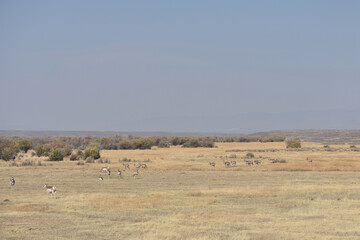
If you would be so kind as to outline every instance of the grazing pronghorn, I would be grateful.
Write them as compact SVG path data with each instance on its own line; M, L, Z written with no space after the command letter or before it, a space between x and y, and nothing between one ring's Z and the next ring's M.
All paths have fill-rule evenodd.
M133 177L134 177L139 175L139 170L138 169L133 173Z
M108 167L102 167L100 171L101 172L105 172L106 173L110 171L110 168Z
M130 170L129 164L127 164L123 163L122 165L124 166L124 170L129 169Z
M309 159L307 156L306 160L311 163L312 161L312 159Z
M215 167L215 162L209 162L209 165L213 167Z
M138 169L141 167L141 164L139 163L136 164L134 163L135 168Z
M263 162L260 160L254 160L254 163L257 165L259 165Z
M15 181L14 177L11 176L10 181L11 186L12 190L15 184Z
M245 164L248 165L253 165L253 161L251 160L244 160Z
M231 165L235 167L236 165L236 161L231 161Z
M140 164L141 168L147 169L147 164Z
M53 195L51 196L55 197L56 191L56 187L54 186L48 186L46 183L43 188L47 190L46 191L47 193Z
M223 162L225 166L225 167L229 167L230 166L230 162L228 161L224 161L223 159Z
M118 176L121 177L122 172L121 171L119 168L117 171Z
M98 180L102 181L103 179L104 178L100 175L99 174Z

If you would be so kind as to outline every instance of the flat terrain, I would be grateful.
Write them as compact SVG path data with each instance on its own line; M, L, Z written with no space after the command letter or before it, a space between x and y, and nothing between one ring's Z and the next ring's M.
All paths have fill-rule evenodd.
M75 162L66 161L57 163L42 162L48 166L9 167L9 163L1 162L0 169L0 239L176 239L360 239L360 174L356 171L360 170L360 153L356 151L349 151L349 145L330 146L331 151L324 150L323 145L314 143L303 143L303 151L287 151L283 143L222 143L211 149L190 149L178 148L143 150L101 151L102 158L111 160L111 164L101 164L95 163L78 166ZM243 158L250 150L256 158L264 160L262 165L246 166L243 162ZM115 175L117 167L122 169L122 158L131 158L131 170L126 170L121 178ZM132 177L134 160L147 163L148 169L141 170L138 177ZM57 186L56 198L49 197L42 187L46 183ZM98 181L99 169L103 166L109 166L113 171L110 177L103 173L104 181ZM237 167L224 167L222 160L237 160ZM16 182L14 189L10 187L9 177L14 175ZM283 163L270 163L267 158L287 160ZM208 161L216 161L216 168L208 166ZM306 162L305 157L313 158L313 163Z

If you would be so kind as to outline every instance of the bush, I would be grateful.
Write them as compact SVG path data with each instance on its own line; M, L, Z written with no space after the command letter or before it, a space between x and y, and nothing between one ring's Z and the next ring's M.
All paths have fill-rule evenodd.
M32 148L33 142L31 140L27 139L21 139L18 143L19 149L22 151L27 152L28 150Z
M25 160L27 161L21 162L21 166L35 166L35 162L29 160Z
M86 163L94 163L94 158L93 157L90 157L86 158Z
M49 161L62 161L64 157L64 155L62 151L60 149L56 148L52 150L49 156Z
M351 145L350 147L351 149L356 148L357 148L355 145Z
M78 160L82 159L84 155L82 151L81 150L77 150L76 152L71 154L70 159L71 161Z
M325 145L322 147L326 148L330 148L330 146L329 145Z
M158 145L159 148L169 148L170 147L170 143L166 140L161 140Z
M65 157L70 156L72 154L72 150L73 150L71 146L68 145L63 148L64 156Z
M92 147L90 147L85 150L84 157L86 160L89 157L93 157L95 159L99 159L100 157L100 152L98 147L94 146Z
M231 158L237 158L237 155L236 154L232 154L228 157Z
M15 159L15 157L17 153L18 152L16 148L12 147L7 147L2 150L2 154L1 158L6 161L7 161L11 159Z
M248 158L253 158L256 156L254 154L249 152L250 153L247 153L245 157Z
M301 140L299 139L287 139L286 142L286 148L301 148Z
M84 162L82 161L80 161L75 164L79 165L84 165Z

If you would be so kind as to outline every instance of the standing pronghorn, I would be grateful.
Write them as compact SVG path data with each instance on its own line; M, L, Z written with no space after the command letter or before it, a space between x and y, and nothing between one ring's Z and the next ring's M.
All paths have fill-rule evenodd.
M236 165L236 161L231 161L231 165L235 167Z
M141 168L147 169L147 164L140 164Z
M133 177L134 177L139 175L139 170L138 169L133 173Z
M213 167L215 167L215 162L209 162L209 165Z
M138 169L141 167L141 164L139 163L136 164L134 163L135 168Z
M11 176L10 180L11 188L13 189L15 184L15 180L13 176Z
M230 162L228 161L224 161L223 159L223 162L225 166L225 167L229 167L230 166Z
M117 173L120 178L122 173L120 169L117 169Z
M56 191L56 187L54 186L48 186L46 183L43 188L47 190L45 191L49 194L52 194L53 197L55 197Z
M105 172L106 173L110 171L110 168L108 167L102 167L100 171L101 172Z
M124 167L124 171L127 169L131 170L130 169L129 164L122 163L122 164Z
M108 177L109 179L111 172L109 168L107 172Z
M312 161L312 159L309 159L307 156L306 160L311 163Z

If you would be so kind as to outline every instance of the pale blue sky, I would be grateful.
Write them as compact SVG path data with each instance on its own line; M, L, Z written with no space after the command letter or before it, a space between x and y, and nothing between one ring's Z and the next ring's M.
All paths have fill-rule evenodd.
M360 1L136 1L5 1L0 1L0 129L45 130L203 131L292 129L337 128L359 128L360 112Z

